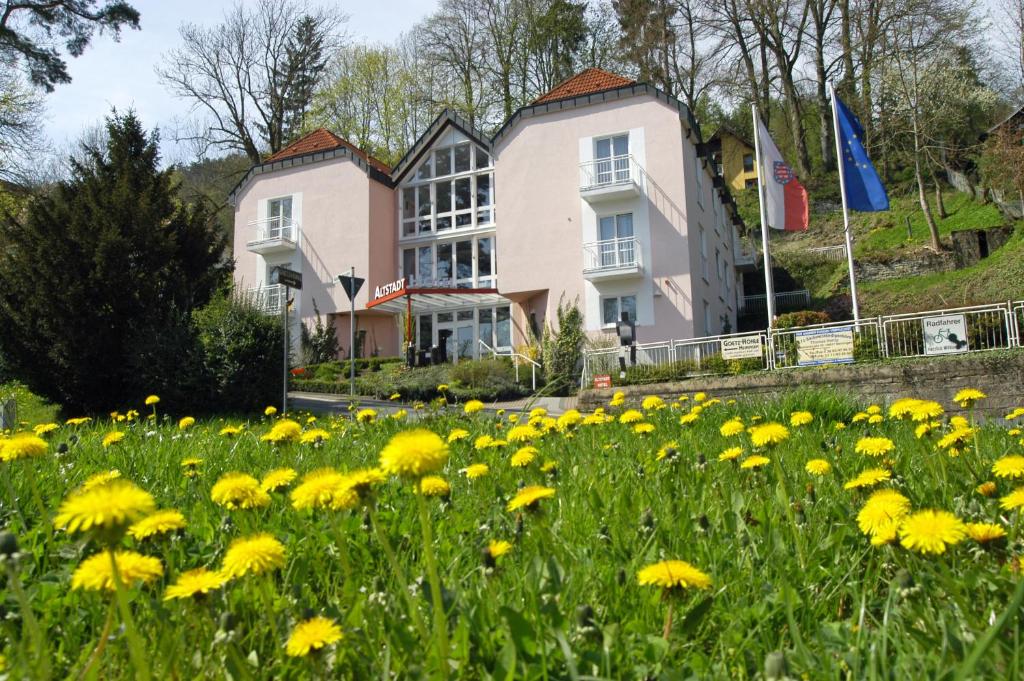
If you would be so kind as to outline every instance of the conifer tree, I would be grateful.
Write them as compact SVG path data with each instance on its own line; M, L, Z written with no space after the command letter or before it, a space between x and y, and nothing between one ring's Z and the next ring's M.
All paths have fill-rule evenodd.
M73 410L97 411L135 403L148 392L189 391L186 380L201 360L190 325L190 312L206 303L227 278L231 265L223 256L226 241L204 206L187 206L178 200L172 169L159 169L158 133L147 134L135 114L114 114L106 120L107 140L101 146L85 147L77 159L71 160L72 177L34 198L22 212L0 216L0 351L14 374L26 381L32 390Z

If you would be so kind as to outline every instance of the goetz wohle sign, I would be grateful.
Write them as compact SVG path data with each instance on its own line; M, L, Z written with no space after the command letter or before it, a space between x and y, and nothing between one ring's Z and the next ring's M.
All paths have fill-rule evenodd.
M374 300L380 299L397 294L405 290L406 283L404 278L392 282L384 285L374 287Z
M738 337L721 339L721 355L724 360L735 360L749 358L761 358L763 353L761 335L751 335Z

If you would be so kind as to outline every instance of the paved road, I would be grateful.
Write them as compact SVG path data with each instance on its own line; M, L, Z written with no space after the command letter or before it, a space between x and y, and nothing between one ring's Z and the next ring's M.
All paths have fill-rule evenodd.
M289 408L321 414L339 414L348 413L350 398L346 395L335 395L301 392L289 392ZM485 403L485 409L492 411L503 409L507 411L526 411L537 406L544 406L550 415L558 415L571 408L575 408L577 397L549 397L529 398L505 402ZM384 401L366 398L358 398L359 407L370 407L381 413L389 414L401 409L405 409L412 413L412 405L408 403Z

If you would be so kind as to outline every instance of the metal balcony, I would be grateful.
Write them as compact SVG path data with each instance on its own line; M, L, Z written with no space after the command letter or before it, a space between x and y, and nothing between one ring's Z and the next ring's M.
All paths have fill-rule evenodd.
M285 287L281 285L270 285L259 287L249 287L247 294L255 305L264 313L270 315L280 315L282 312L282 307L285 303Z
M629 154L606 158L594 159L580 164L580 188L581 196L590 203L634 198L640 195L640 182L641 169Z
M628 237L592 242L584 244L584 266L583 271L584 277L591 281L635 277L641 275L643 270L641 253L639 240L634 237Z
M254 229L255 233L253 238L247 242L247 250L262 255L291 252L296 249L299 231L299 224L290 218L274 217L266 219L250 221L249 227Z

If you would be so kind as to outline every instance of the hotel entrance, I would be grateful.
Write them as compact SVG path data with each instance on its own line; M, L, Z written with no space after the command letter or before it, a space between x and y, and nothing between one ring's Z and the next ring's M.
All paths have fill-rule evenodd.
M477 345L478 338L475 326L475 310L461 310L456 312L449 312L437 313L437 334L436 345L444 348L447 361L454 362L464 359L470 359L479 356Z

